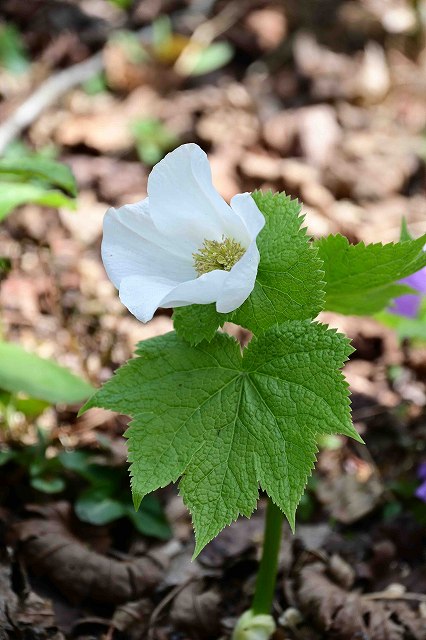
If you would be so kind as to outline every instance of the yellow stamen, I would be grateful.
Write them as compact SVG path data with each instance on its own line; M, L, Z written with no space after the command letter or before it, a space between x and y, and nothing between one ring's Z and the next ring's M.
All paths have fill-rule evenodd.
M221 242L214 240L205 240L199 251L193 254L194 262L194 266L199 276L217 269L221 270L230 271L233 266L238 262L245 253L246 249L242 247L240 243L233 239L223 236Z

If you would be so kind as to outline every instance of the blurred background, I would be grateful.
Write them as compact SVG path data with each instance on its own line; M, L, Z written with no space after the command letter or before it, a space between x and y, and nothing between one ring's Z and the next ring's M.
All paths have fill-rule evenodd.
M353 242L387 242L399 240L403 218L414 238L426 233L426 2L416 0L0 0L0 639L84 638L174 640L228 637L236 618L250 603L262 530L263 505L250 521L241 520L218 536L192 565L193 540L190 518L173 486L145 499L137 515L131 504L123 435L128 420L97 409L77 418L79 405L131 355L137 342L172 330L170 312L161 312L145 326L126 311L104 272L100 256L101 223L106 209L145 198L148 171L168 152L184 142L196 142L209 154L215 186L227 201L236 193L258 189L282 190L301 200L311 236L342 232ZM349 334L357 350L344 370L353 392L353 419L368 447L337 437L321 440L318 466L299 509L296 539L286 531L275 608L279 623L276 639L303 640L426 640L426 306L422 298L414 317L385 313L376 318L352 318L323 313L323 319Z

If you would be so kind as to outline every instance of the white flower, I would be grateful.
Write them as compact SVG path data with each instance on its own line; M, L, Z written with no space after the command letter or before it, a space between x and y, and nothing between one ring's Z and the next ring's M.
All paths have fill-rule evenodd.
M229 206L213 187L207 155L196 144L186 144L170 153L153 168L148 180L148 197L143 201L116 209L109 209L105 215L102 248L102 258L109 278L118 289L121 301L142 322L149 321L158 307L169 308L196 304L216 303L217 312L226 313L235 310L247 299L254 287L260 257L255 240L266 221L248 192L233 197Z

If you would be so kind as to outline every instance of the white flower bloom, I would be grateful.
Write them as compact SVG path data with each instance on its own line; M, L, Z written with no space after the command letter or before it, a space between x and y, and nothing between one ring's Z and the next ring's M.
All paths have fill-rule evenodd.
M148 180L148 197L143 201L116 209L110 208L105 215L102 248L102 258L109 278L118 289L121 301L142 322L150 321L158 307L170 308L195 304L216 303L217 312L226 313L235 310L247 299L254 287L260 257L255 240L266 221L249 193L239 194L233 197L229 206L213 187L207 155L196 144L186 144L171 152L153 168Z

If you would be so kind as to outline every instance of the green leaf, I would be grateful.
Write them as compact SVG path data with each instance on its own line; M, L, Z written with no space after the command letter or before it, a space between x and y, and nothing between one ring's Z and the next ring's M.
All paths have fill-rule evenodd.
M171 537L171 529L166 519L161 505L157 498L151 495L147 495L142 500L139 511L135 511L133 506L128 507L127 514L136 529L143 535L157 538L165 541Z
M218 327L223 325L229 314L219 314L216 310L215 303L206 305L192 305L184 307L175 308L173 314L173 321L176 332L187 340L190 344L194 345L198 344L205 339L209 341L213 338Z
M306 229L301 227L304 218L300 215L300 203L281 193L275 194L271 192L254 192L253 198L266 219L266 224L259 236L258 245L261 257L255 286L252 293L243 305L232 314L232 321L258 333L275 324L279 324L287 320L301 320L313 318L323 309L324 287L322 265L306 234Z
M65 483L63 479L58 477L49 478L45 478L37 476L30 479L30 483L33 488L43 493L49 494L53 494L62 492L65 488Z
M33 420L41 415L50 405L50 403L36 398L22 396L21 392L15 393L10 393L0 388L0 410L5 408L7 413L10 412L12 415L18 411L23 414L27 419L31 419Z
M19 206L28 203L33 203L55 208L64 207L75 209L76 205L75 201L62 193L61 191L51 190L43 186L29 183L9 182L0 182L0 221L3 219Z
M106 78L104 73L101 72L85 81L82 87L86 94L92 96L107 92Z
M0 466L2 466L6 464L11 460L12 460L17 457L16 456L16 452L10 449L6 449L4 450L0 450Z
M21 35L16 27L11 24L4 24L0 26L0 66L15 74L20 74L24 72L29 68L30 64L26 55Z
M273 326L289 320L301 320L314 318L323 309L324 289L322 266L317 251L309 241L305 229L300 227L304 220L300 213L300 204L283 193L262 192L258 191L252 194L258 207L265 217L266 223L258 237L257 244L261 257L254 289L249 297L238 310L229 314L221 314L217 312L214 305L193 305L176 309L174 313L175 327L178 333L192 344L196 344L204 339L211 340L215 330L226 321L234 322L258 334Z
M43 413L48 406L49 408L49 403L43 400L40 400L36 398L23 398L18 395L12 395L10 400L10 404L18 411L22 413L28 418L33 419L37 417Z
M94 487L83 492L76 502L74 508L77 516L84 522L96 525L103 525L114 521L126 515L127 511L126 507L122 502L107 495L104 489Z
M137 65L146 62L149 58L149 57L143 46L139 36L135 32L124 29L122 30L116 30L112 32L111 41L114 45L119 47L129 62Z
M26 180L38 179L50 187L56 187L72 198L77 196L77 189L75 179L69 167L61 163L49 159L38 157L23 157L19 158L8 158L0 160L0 174L14 174Z
M6 277L11 270L12 266L11 260L9 258L5 258L0 256L0 281Z
M396 332L400 340L410 339L416 341L426 342L426 325L425 318L420 317L418 318L408 318L390 313L385 310L375 315L375 317L378 321L391 328Z
M206 74L221 68L230 62L234 55L234 48L227 42L215 42L208 47L201 49L194 49L193 54L186 59L187 74L194 76L197 76Z
M400 239L401 242L409 241L413 239L413 238L409 231L406 219L403 217L401 222Z
M58 454L58 458L62 466L66 469L83 475L86 471L89 465L89 461L91 457L93 457L91 453L87 451L77 450L73 450L71 451L62 451Z
M131 126L131 130L136 142L137 151L141 161L149 165L153 165L163 158L167 151L170 151L178 145L179 141L176 135L166 127L166 125L156 118L145 118L133 122Z
M426 265L426 252L422 252L426 241L426 235L414 240L395 243L366 245L362 242L352 246L347 239L340 235L332 235L315 242L324 265L326 285L325 309L349 315L370 315L378 312L390 304L391 300L404 293L411 292L411 288L395 282L416 272Z
M152 24L152 42L154 49L160 48L171 39L173 34L171 21L168 15L163 14L154 20Z
M225 526L242 514L248 517L256 506L259 485L268 493L294 526L295 512L315 460L317 436L323 433L340 433L361 440L351 423L347 385L339 369L351 351L347 339L322 325L303 321L293 321L272 328L250 344L242 356L238 342L224 334L217 334L211 342L192 347L174 333L140 343L137 358L130 361L86 403L84 409L99 406L130 415L134 418L128 431L133 496L136 507L146 494L181 478L180 491L192 514L197 541L196 554Z
M77 193L75 180L71 170L67 166L49 159L38 156L28 157L11 157L0 160L0 221L19 206L30 202L55 208L64 207L75 209L76 205L74 199Z
M74 404L86 399L93 391L92 386L66 369L51 361L43 359L22 349L19 345L0 341L0 388L12 393L23 392L29 396L52 403L61 403Z
M109 0L110 3L122 9L126 9L131 7L133 3L134 0Z
M146 496L141 503L140 509L137 513L126 495L125 499L109 495L110 491L108 486L102 487L92 487L83 492L76 501L74 507L76 514L81 521L96 525L105 525L124 517L128 517L136 529L143 535L165 540L170 538L171 532L160 503L154 496Z

